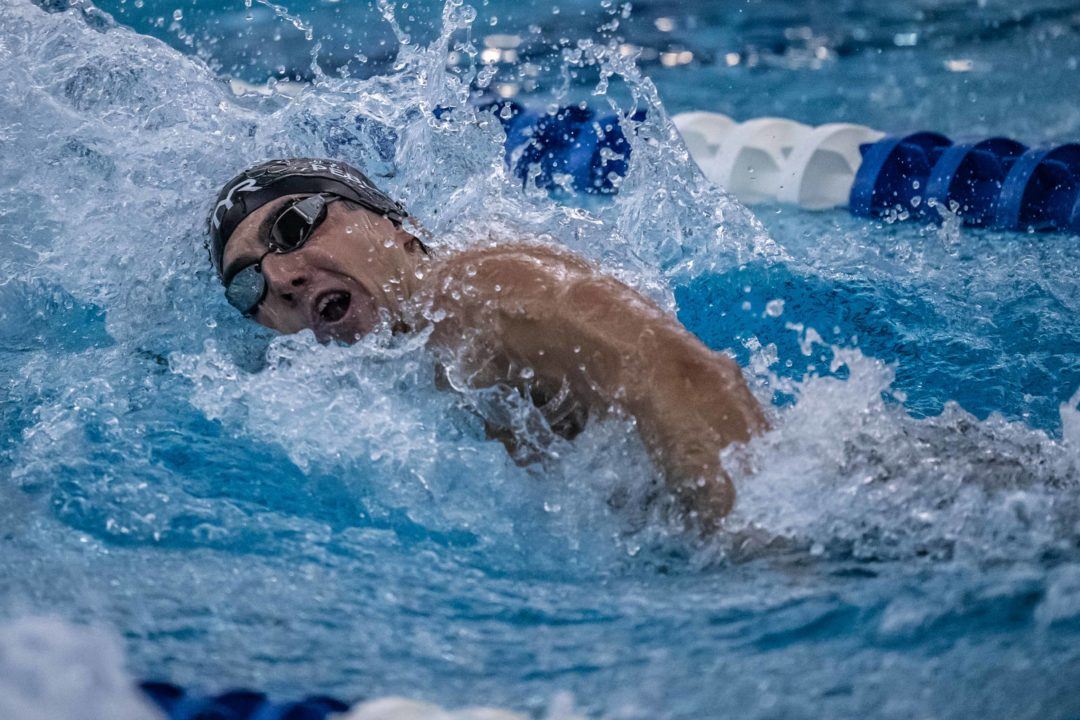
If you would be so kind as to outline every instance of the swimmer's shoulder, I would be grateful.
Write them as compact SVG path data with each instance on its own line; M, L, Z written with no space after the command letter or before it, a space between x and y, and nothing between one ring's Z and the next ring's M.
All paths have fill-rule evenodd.
M497 267L519 263L534 265L542 263L579 271L590 271L594 268L589 262L562 245L537 239L520 238L510 241L490 242L460 250L448 255L444 262L445 266L452 268L483 264Z
M427 285L432 295L441 296L448 292L459 294L464 290L496 294L505 292L528 293L532 291L557 290L554 286L560 282L593 274L596 270L589 262L564 247L540 241L516 240L515 241L480 245L452 252L437 260L431 267Z

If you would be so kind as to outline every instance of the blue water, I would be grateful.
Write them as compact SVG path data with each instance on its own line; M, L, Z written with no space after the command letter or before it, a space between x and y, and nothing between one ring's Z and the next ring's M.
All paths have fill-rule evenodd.
M808 717L1077 718L1080 706L1080 237L1000 234L868 221L777 206L742 207L694 171L664 114L710 108L742 119L773 113L807 122L856 121L891 131L930 128L958 135L1000 132L1034 144L1080 140L1080 14L1067 2L742 3L690 10L638 2L626 18L617 2L479 3L475 15L457 4L399 3L397 33L368 3L309 3L280 10L223 3L118 0L51 13L26 0L0 0L0 415L0 649L27 615L51 614L118 633L130 675L168 679L207 692L254 685L282 697L325 692L350 700L394 694L455 706L481 703L540 713L563 691L591 718ZM330 153L368 169L449 247L524 234L571 246L666 305L711 346L734 353L770 414L773 431L724 457L740 496L723 536L708 544L683 536L646 497L657 478L631 428L617 420L595 425L540 464L520 469L485 435L460 398L437 391L422 343L377 335L351 348L319 346L308 334L279 339L241 319L224 303L201 242L210 197L235 170L265 156ZM571 206L517 184L502 164L499 124L466 104L485 43L505 54L478 82L528 104L577 101L648 109L649 121L633 137L635 161L617 199ZM36 684L0 678L0 696L38 685L85 709L94 690L54 682L71 658L31 647ZM431 107L460 108L436 121Z

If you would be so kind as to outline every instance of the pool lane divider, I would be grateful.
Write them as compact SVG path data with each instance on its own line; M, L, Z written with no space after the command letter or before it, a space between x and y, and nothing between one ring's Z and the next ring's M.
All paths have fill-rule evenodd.
M184 689L171 683L148 681L140 684L140 688L170 720L327 720L332 717L339 716L349 710L349 705L330 697L312 696L296 702L272 703L264 693L250 690L234 690L214 696L201 697L188 694Z
M244 689L233 690L213 696L201 696L189 693L182 687L167 682L145 681L138 686L168 720L416 720L420 718L427 720L529 720L525 715L504 709L485 707L471 707L458 710L449 710L433 704L399 697L386 697L361 701L351 706L333 698L322 696L310 696L297 702L271 702L264 692ZM568 710L558 715L567 720L585 720Z
M857 216L940 221L948 212L957 215L965 226L1014 231L1080 231L1080 145L1074 143L1048 148L1031 148L1013 139L1001 137L958 143L939 133L925 131L893 137L864 126L833 124L812 128L783 118L759 118L740 123L717 113L692 112L672 118L695 162L707 177L746 203L774 201L816 210L844 207Z
M815 211L844 207L857 216L936 222L953 213L965 226L1014 231L1049 231L1080 232L1080 144L1033 148L1003 136L957 143L942 134L926 131L894 136L860 124L832 123L815 127L788 119L768 117L739 122L716 112L690 112L672 118L693 160L708 179L746 203L777 202ZM511 100L478 101L478 108L491 111L504 127L507 165L521 182L560 193L609 195L616 193L628 170L632 148L627 136L644 117L642 110L629 117L612 112L600 113L581 103L546 111L531 109Z
M508 165L523 184L532 183L541 188L571 193L609 195L616 193L621 180L628 173L631 147L622 127L625 120L640 122L646 117L642 110L628 116L612 113L598 113L584 105L563 106L552 112L538 112L509 100L480 102L479 109L492 111L502 124L506 135L505 148Z

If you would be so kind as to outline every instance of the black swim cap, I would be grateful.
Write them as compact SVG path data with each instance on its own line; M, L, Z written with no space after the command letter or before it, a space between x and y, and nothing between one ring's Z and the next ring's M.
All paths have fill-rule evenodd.
M220 192L209 219L209 250L214 267L221 276L223 253L227 240L243 219L270 201L289 194L330 193L356 203L401 225L407 215L405 209L376 187L363 173L344 162L326 159L297 158L267 161L242 172L227 183Z

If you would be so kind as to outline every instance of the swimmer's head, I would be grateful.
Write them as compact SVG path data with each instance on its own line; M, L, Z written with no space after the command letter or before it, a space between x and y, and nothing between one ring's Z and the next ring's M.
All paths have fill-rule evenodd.
M223 187L209 218L209 252L232 304L262 324L287 334L311 328L319 339L351 342L371 330L383 315L400 320L402 303L410 295L417 263L426 251L422 243L401 227L407 213L355 168L336 160L296 159L265 162L238 175Z

